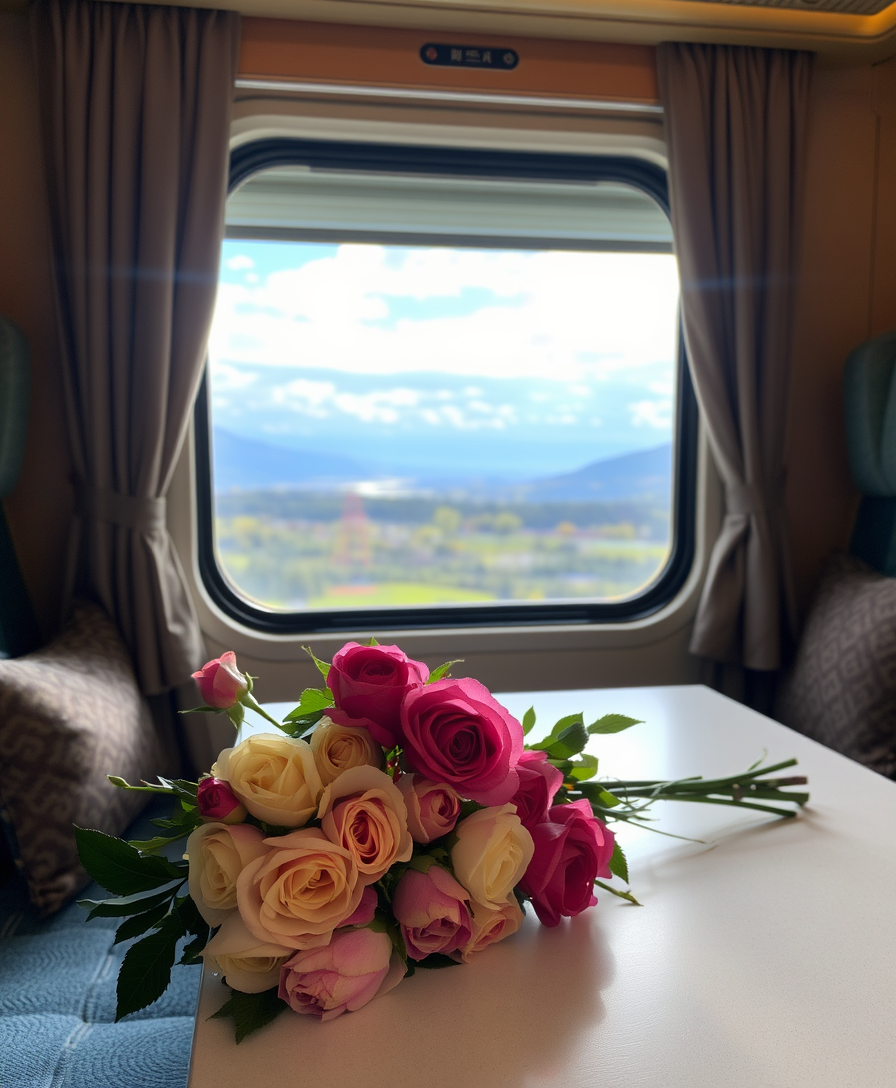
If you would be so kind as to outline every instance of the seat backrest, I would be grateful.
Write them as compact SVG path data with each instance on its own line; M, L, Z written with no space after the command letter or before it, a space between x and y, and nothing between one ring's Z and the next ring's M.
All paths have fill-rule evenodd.
M9 532L2 504L19 479L24 458L30 384L30 362L27 341L19 328L9 319L0 315L0 657L15 657L34 651L40 644L40 634Z
M863 495L849 547L851 553L887 576L896 577L896 330L882 335L858 347L847 360L844 375L844 406L848 454L852 478Z

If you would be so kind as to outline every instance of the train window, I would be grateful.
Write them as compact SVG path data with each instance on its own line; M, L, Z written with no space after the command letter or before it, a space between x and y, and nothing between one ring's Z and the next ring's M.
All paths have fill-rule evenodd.
M678 279L661 169L633 158L336 143L332 141L268 140L234 151L227 223L204 394L197 404L200 567L209 590L232 616L259 628L285 632L492 624L620 621L653 612L671 598L689 572L693 549L696 416L679 342Z

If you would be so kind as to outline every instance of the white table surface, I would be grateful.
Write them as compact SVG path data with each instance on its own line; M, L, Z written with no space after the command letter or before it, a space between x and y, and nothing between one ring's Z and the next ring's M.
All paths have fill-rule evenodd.
M645 719L645 724L589 744L607 776L657 778L698 774L714 777L744 770L766 750L771 763L796 755L810 780L811 804L792 822L723 807L659 803L662 829L703 839L704 844L683 842L617 824L640 909L601 892L599 906L550 930L530 915L520 931L466 966L418 973L369 1006L325 1024L286 1011L272 1025L235 1046L230 1021L207 1020L228 995L216 974L204 972L189 1085L198 1088L612 1088L893 1088L896 1073L896 785L701 685L518 694L497 697L519 717L532 704L540 716L534 737L561 715L581 710L588 721L610 710Z

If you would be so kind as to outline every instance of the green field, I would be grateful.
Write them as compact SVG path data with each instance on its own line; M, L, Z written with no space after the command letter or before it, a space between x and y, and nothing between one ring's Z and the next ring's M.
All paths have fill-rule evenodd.
M400 583L369 584L332 587L330 593L308 600L308 607L317 609L372 608L491 601L494 597L484 592L448 586L438 586L421 583Z
M458 603L557 600L612 600L634 595L660 575L670 550L646 517L616 522L577 523L565 517L546 528L527 524L515 510L468 510L445 503L426 511L427 521L374 520L357 501L343 517L306 519L275 517L274 496L270 496L265 513L234 513L216 519L216 549L221 568L240 594L264 606L289 611L303 609L370 609ZM569 515L569 503L555 512ZM549 521L542 507L538 521Z

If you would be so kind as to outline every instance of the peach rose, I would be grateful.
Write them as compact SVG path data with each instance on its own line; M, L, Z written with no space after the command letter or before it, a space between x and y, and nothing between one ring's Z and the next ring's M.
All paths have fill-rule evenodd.
M344 923L358 908L364 890L354 858L348 850L328 839L319 828L306 828L283 836L264 839L267 852L244 868L237 882L237 902L241 916L250 932L261 941L294 949L322 946L328 944L333 930Z
M440 838L453 830L460 812L461 802L459 795L450 785L443 783L437 784L417 774L405 774L400 777L396 783L404 798L407 808L409 830L414 841L425 844Z
M320 720L310 739L310 744L323 786L330 784L344 771L354 767L367 765L378 768L382 767L384 759L382 748L376 743L367 729L336 724L326 714Z
M490 945L504 939L517 931L524 920L524 914L515 896L511 893L501 906L495 907L475 902L470 903L472 915L472 930L470 940L460 951L461 959L466 962Z
M258 819L276 826L296 828L304 825L314 816L323 787L310 744L284 735L259 734L250 737L236 746L222 751L213 769L214 776L225 781L251 814Z
M189 892L204 920L211 926L219 926L237 908L236 882L241 872L248 863L267 853L263 832L254 826L244 824L228 825L221 822L209 822L198 827L190 834L186 844L186 855L189 861L188 880Z
M366 885L378 881L395 862L410 860L414 843L408 830L407 811L402 793L387 774L371 766L358 766L346 770L324 790L318 814L322 830L329 840L344 847L353 857L357 865L361 882Z
M226 919L202 952L203 959L211 969L221 973L230 987L244 993L260 993L278 985L282 966L294 953L293 949L259 941L245 926L239 914L235 912Z
M522 824L512 803L497 807L481 809L460 822L454 830L458 840L451 852L452 864L456 877L470 893L473 901L495 908L505 901L513 888L524 875L534 852L533 836Z

